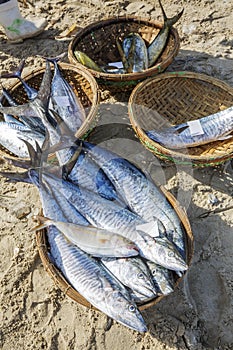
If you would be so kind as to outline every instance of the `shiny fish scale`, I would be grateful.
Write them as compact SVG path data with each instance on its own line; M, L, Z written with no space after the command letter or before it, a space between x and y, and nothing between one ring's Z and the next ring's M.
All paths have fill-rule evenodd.
M84 152L81 152L74 166L69 174L67 178L73 183L82 187L84 187L89 190L99 194L101 196L110 200L115 200L124 205L118 198L118 196L114 187L103 171L99 168L97 164L90 159L90 157L86 156Z
M155 241L152 237L145 233L138 232L135 228L138 224L144 223L142 219L135 214L99 196L94 194L83 188L81 190L76 186L68 182L46 174L43 174L43 181L48 183L50 186L55 188L64 195L71 204L75 206L78 211L82 215L93 225L122 235L135 243L138 247L141 255L148 259L156 262L171 269L180 270L186 270L187 266L186 265L174 248L174 245L164 238L160 240Z
M84 148L88 150L89 156L102 168L113 184L118 192L127 204L129 208L143 218L146 222L152 222L158 219L165 225L166 232L171 240L175 242L184 256L185 256L185 248L183 239L184 235L180 225L180 221L176 213L166 199L149 179L148 180L141 170L125 159L121 158L112 152L97 146L84 142L83 143Z
M203 134L194 136L191 133L187 123L185 123L159 131L160 132L152 131L148 131L147 133L150 138L165 145L166 146L172 148L192 147L215 141L227 135L233 131L233 106L227 109L205 117L198 119L204 132ZM180 128L182 131L178 132Z

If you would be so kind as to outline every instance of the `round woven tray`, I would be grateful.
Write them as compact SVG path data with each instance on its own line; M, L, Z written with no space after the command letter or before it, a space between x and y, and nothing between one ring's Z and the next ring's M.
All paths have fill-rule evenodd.
M201 146L175 150L169 149L152 140L145 134L144 130L158 130L162 127L161 116L165 121L174 125L193 120L216 113L222 109L228 108L233 105L233 88L220 80L206 75L192 72L173 72L169 73L164 73L156 77L147 80L141 83L133 90L129 99L128 111L131 123L136 133L143 145L161 159L165 161L186 164L190 164L201 167L206 166L213 166L221 163L233 157L233 138L222 141L216 141ZM158 120L158 113L160 116Z
M80 304L90 308L94 308L88 301L73 288L58 269L51 261L49 257L49 247L46 234L46 230L44 229L36 232L36 241L39 252L39 254L45 269L49 274L52 278L57 286L67 295L75 301ZM161 190L164 194L173 207L177 214L182 224L186 235L187 257L187 264L190 266L193 253L193 236L189 221L187 216L185 212L171 193L161 186ZM139 310L143 310L156 304L166 296L161 296L139 306ZM184 274L182 278L177 278L176 283L176 287L180 282L185 274Z
M63 76L69 84L73 87L75 94L79 97L80 101L83 106L85 110L85 120L79 129L77 130L76 135L78 137L84 137L96 124L99 102L99 90L96 81L90 73L83 66L77 67L68 63L59 63L59 67L61 67ZM32 87L38 90L42 81L43 75L46 67L37 69L31 71L30 74L23 75L23 79ZM16 101L17 103L21 105L28 102L27 96L20 82L18 82L8 88L11 95ZM7 102L4 98L2 102L4 106L8 106ZM1 148L0 145L0 151L10 153L6 150ZM3 116L0 112L0 121L3 120Z
M125 36L132 32L140 34L147 44L153 40L163 26L163 23L143 18L131 16L121 16L105 19L91 24L80 30L70 44L68 50L68 56L71 63L79 65L79 64L74 54L75 49L85 53L100 66L108 64L110 62L119 62L121 59L117 48L116 41L117 38ZM165 49L155 65L142 72L137 73L119 74L108 74L89 69L92 75L96 78L98 83L101 88L106 88L115 92L131 90L140 81L148 77L156 75L164 71L178 53L180 42L178 33L176 29L172 27Z

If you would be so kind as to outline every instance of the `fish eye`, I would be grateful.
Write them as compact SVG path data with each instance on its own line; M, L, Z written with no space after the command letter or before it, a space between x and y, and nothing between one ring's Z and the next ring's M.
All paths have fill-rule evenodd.
M134 305L130 304L132 305L129 305L129 311L131 312L135 312L136 309Z
M174 257L175 255L176 254L172 251L171 250L168 254L169 257Z
M138 273L137 275L138 279L143 279L144 276L143 273Z

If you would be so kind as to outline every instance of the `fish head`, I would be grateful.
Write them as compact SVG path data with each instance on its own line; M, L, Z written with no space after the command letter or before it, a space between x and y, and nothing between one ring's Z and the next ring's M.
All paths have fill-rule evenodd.
M134 302L129 299L125 297L122 298L122 295L120 291L115 291L113 296L114 302L112 306L111 314L112 314L114 319L118 322L130 328L139 332L145 332L147 331L147 327L143 318L137 306Z
M140 258L136 258L134 259L130 259L129 262L131 261L131 266L130 270L131 272L129 278L131 279L132 287L133 285L133 290L144 296L148 298L152 298L156 296L157 293L155 289L154 284L151 277L148 269Z
M161 262L161 265L171 270L178 271L186 271L188 268L187 264L177 250L173 243L166 238L167 237L163 237L161 238L155 238L156 242L160 245L159 250L159 254L162 258L163 264Z

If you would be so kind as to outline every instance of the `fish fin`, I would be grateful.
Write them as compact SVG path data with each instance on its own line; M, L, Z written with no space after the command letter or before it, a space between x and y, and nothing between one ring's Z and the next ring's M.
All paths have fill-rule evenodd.
M160 7L163 15L164 23L166 25L170 27L176 23L180 18L182 15L184 11L184 8L176 15L174 17L170 18L168 18L166 14L162 4L161 1L162 0L158 0L159 2Z
M136 226L136 230L141 231L144 233L147 233L153 237L160 237L159 231L158 224L157 220L155 218L155 221L147 222Z
M54 57L47 57L42 55L42 57L41 55L37 55L37 57L41 57L43 58L47 61L53 63L53 64L58 62L65 58L67 54L68 53L64 52Z
M74 134L70 129L66 123L64 121L59 115L58 113L53 110L50 110L50 114L51 112L58 125L58 127L60 130L60 142L50 148L55 152L62 149L71 147L72 146L76 145L80 145L81 141L82 140L77 139Z
M44 107L45 107L46 110L48 107L50 95L51 86L52 74L50 65L46 60L46 64L45 71L43 75L42 81L39 88L38 93L36 98L42 101Z
M34 221L39 221L39 224L31 229L30 232L35 232L42 229L47 227L48 226L53 223L53 221L47 217L39 215L36 215L33 217Z
M69 174L70 174L74 166L77 162L77 160L82 150L81 147L78 147L76 151L74 153L71 158L67 163L62 166L63 171L62 172L62 173L65 179Z
M129 66L129 65L124 52L122 48L122 46L118 38L116 38L116 42L119 53L123 64L123 66L126 72L128 72Z

